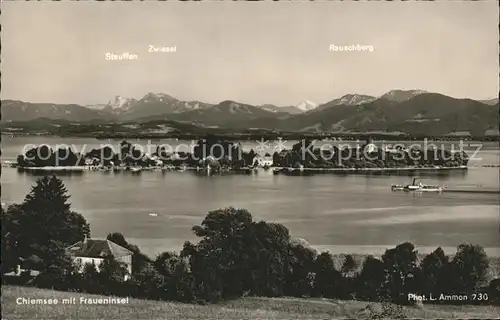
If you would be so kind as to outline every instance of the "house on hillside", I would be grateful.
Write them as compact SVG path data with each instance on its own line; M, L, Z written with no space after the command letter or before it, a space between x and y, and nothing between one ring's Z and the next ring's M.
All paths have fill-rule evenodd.
M79 264L80 266L80 272L83 272L85 264L89 263L95 265L98 271L101 263L107 259L114 259L125 264L129 275L125 277L125 281L132 272L132 258L133 252L107 239L88 239L86 237L84 241L80 241L67 248L68 253L72 256L74 263Z

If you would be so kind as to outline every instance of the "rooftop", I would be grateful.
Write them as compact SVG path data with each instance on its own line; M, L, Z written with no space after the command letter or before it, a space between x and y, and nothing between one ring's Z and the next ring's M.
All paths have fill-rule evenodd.
M109 240L105 239L86 239L86 240L78 242L68 248L67 249L70 254L74 256L83 257L101 258L108 257L112 257L117 258L125 256L132 255L133 252Z

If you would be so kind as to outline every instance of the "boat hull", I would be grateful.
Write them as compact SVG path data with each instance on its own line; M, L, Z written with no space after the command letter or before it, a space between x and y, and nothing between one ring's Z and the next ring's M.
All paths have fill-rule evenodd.
M439 187L429 187L425 188L421 188L415 191L422 192L442 192L443 190L443 188Z
M411 186L411 187L399 185L391 185L391 189L392 191L417 192L441 192L443 191L443 187L439 186L423 186L415 187Z

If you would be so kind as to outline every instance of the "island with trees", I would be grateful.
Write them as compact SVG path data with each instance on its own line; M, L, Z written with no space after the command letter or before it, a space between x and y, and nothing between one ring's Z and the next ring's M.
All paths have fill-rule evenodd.
M252 149L248 152L243 151L240 143L218 139L212 136L198 140L190 152L172 150L172 146L162 145L155 146L155 150L150 153L145 152L142 147L123 140L117 149L110 146L104 146L99 149L93 149L83 154L74 152L70 147L54 150L47 145L43 145L32 148L17 157L16 167L21 171L74 171L79 172L87 170L112 171L130 171L139 172L143 170L154 170L158 171L179 169L186 170L209 171L213 173L222 172L239 172L250 173L254 167L254 161L256 154Z
M440 172L454 170L467 170L468 156L463 150L456 151L443 148L422 148L413 146L408 148L400 144L390 148L378 146L370 140L362 144L329 144L329 148L315 145L314 140L304 139L299 141L290 149L281 149L268 156L270 163L262 166L259 161L260 155L253 150L244 151L240 142L219 139L214 136L208 136L204 139L198 140L189 151L178 151L170 145L156 145L150 153L144 151L140 146L123 140L117 148L107 145L99 149L93 149L83 154L74 152L70 147L54 150L46 145L35 147L18 156L15 164L20 171L83 171L88 170L111 171L131 171L138 172L146 170L166 171L171 170L193 170L208 173L236 172L253 173L259 165L265 168L274 167L274 173L295 174L328 173L402 173L413 174L417 172Z
M401 145L397 145L391 148L378 146L369 139L365 143L354 146L331 145L327 148L315 146L313 140L303 139L297 143L290 149L286 149L273 153L273 166L277 168L276 172L296 174L307 173L324 173L328 172L349 173L391 173L406 172L411 174L415 172L426 172L456 170L467 170L468 156L464 151L452 151L441 148L425 148L413 146L409 149Z

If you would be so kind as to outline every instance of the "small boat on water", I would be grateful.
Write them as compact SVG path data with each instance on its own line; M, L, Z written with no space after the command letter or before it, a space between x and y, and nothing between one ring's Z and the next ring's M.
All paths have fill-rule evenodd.
M435 185L424 185L422 182L416 183L417 178L414 178L411 185L397 185L395 184L391 185L391 190L394 191L403 191L410 192L408 191L425 192L438 192L442 191L444 187L443 186Z
M158 216L158 213L149 213L149 216L156 217Z

